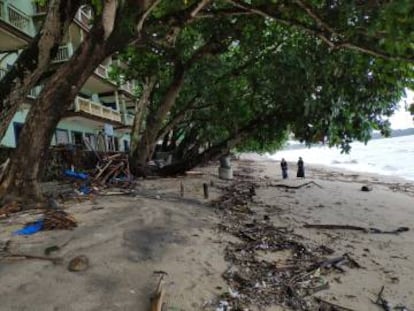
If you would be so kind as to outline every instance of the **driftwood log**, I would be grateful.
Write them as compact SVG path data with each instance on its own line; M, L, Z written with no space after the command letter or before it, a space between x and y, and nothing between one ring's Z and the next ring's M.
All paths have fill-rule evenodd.
M164 272L160 277L156 288L151 298L151 311L162 311L163 304L164 290L163 285L163 281L165 276Z
M343 311L356 311L353 309L349 308L335 304L331 302L329 302L319 297L315 297L315 300L321 305L325 305L329 307L331 308L329 309L327 308L323 309L322 309L322 306L320 310L328 310Z
M0 255L0 259L9 259L7 258L22 259L43 260L50 261L55 264L58 264L62 262L63 260L62 258L56 257L50 257L24 254L7 253L3 255Z
M393 230L383 230L376 228L369 228L350 225L327 224L306 224L305 223L304 228L326 229L335 230L350 230L361 231L366 233L379 234L398 234L400 233L409 231L409 227L398 227L397 229Z
M270 183L266 186L272 187L276 187L288 189L299 189L306 186L313 185L314 185L320 188L324 188L322 186L313 181L310 181L303 184L297 185L297 186L282 184L276 184Z

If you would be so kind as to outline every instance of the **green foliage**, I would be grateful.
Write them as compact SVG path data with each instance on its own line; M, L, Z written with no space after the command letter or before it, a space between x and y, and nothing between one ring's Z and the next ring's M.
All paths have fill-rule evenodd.
M412 65L402 60L413 56L413 18L414 2L409 0L393 1L379 4L375 1L306 1L314 12L325 24L319 23L303 9L289 1L244 1L261 9L277 12L279 20L265 19L258 15L238 16L217 15L213 18L201 19L185 27L173 44L166 44L163 39L169 28L157 23L151 30L152 40L145 46L129 48L120 55L121 59L129 65L127 69L114 71L115 75L136 79L142 83L150 76L156 76L159 82L152 98L150 113L156 109L172 79L176 64L186 63L198 48L209 42L214 42L214 53L207 58L197 61L187 73L184 88L164 124L174 120L179 115L184 115L172 129L182 140L183 144L205 146L216 144L239 133L247 126L258 122L237 146L240 151L272 152L281 147L290 131L299 139L309 144L322 141L327 142L331 146L339 146L347 153L353 140L366 142L370 139L372 130L379 130L386 136L389 132L389 124L385 117L392 115L406 87L413 87L413 74ZM197 2L175 0L162 2L153 13L155 18L162 18L170 14L178 14ZM211 11L230 8L228 4L218 1L208 9ZM318 37L323 32L335 47L331 47ZM259 116L274 116L266 122L260 120Z
M33 3L36 3L40 5L41 6L46 6L46 5L48 1L49 0L32 0Z

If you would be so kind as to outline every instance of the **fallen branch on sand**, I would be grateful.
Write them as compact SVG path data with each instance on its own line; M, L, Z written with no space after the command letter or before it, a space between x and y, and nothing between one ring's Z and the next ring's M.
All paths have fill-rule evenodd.
M162 302L164 294L163 282L164 276L165 278L166 273L161 273L156 289L151 298L151 311L162 311L163 302Z
M273 184L271 183L267 185L270 187L276 187L288 189L299 189L306 186L314 184L312 185L314 185L320 188L324 188L322 186L313 181L310 181L303 184L295 186L283 184Z
M406 306L400 305L396 305L398 306L393 307L391 303L383 297L384 286L382 286L380 291L377 295L377 299L375 301L373 300L371 301L375 304L381 307L384 311L399 310L405 311L409 311L412 309L408 309Z
M353 267L358 268L362 268L349 254L345 253L343 256L327 259L319 262L309 268L308 271L317 269L322 268L328 268L333 267L339 270L343 271L343 270L341 266L345 264L351 264Z
M326 305L330 307L332 307L328 310L346 311L354 311L356 310L345 307L341 306L340 305L329 302L321 298L317 297L315 297L315 300L321 305Z
M380 306L381 306L384 311L391 311L392 309L392 307L390 303L385 299L383 297L384 286L383 285L380 291L377 296L377 300L373 303Z
M55 264L61 263L63 260L62 258L56 257L49 257L24 254L6 253L0 257L0 259L14 258L17 259L28 259L43 260L50 261Z
M10 251L11 241L9 240L4 243L0 249L0 260L11 258L20 259L28 259L45 260L50 261L55 264L61 263L63 261L62 258L54 257L49 257L33 255L25 254L14 253Z
M386 231L376 228L368 228L350 225L327 224L306 224L305 223L304 228L326 229L337 230L350 230L361 231L366 233L377 234L398 234L400 233L409 231L409 227L400 227L394 230Z

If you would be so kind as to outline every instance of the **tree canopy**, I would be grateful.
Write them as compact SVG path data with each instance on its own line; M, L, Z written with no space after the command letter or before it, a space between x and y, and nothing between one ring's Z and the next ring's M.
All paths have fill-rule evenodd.
M347 152L352 140L368 141L372 128L388 134L389 124L383 117L392 114L406 87L413 88L414 36L414 2L410 0L389 1L365 0L134 0L51 0L41 31L21 54L13 67L0 82L0 137L30 89L37 84L44 83L42 91L30 110L9 169L0 186L0 192L17 192L26 187L35 189L54 129L93 70L106 58L117 53L129 66L114 69L112 74L121 80L138 79L136 116L132 134L133 147L129 156L135 167L144 166L154 153L156 143L162 139L164 147L175 154L175 162L163 173L176 173L208 160L215 159L232 149L260 151L270 151L279 147L288 133L294 133L297 138L309 143L322 140L333 146L340 146ZM52 61L76 12L84 4L92 10L91 27L69 62L56 66ZM34 142L35 146L28 157L27 146Z

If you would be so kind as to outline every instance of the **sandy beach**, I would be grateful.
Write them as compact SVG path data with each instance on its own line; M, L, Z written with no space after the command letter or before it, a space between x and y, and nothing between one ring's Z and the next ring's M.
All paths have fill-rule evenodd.
M120 195L113 189L106 195L97 195L93 199L80 202L68 201L62 207L78 221L78 227L73 230L42 231L31 236L13 236L12 232L40 216L36 211L22 212L0 220L0 246L10 254L29 254L33 256L45 256L45 249L56 246L56 250L48 256L62 258L62 262L54 263L48 260L4 256L5 252L0 252L0 310L61 311L72 310L150 310L150 297L158 281L160 271L167 272L164 283L166 310L216 310L223 295L233 290L222 275L232 267L232 261L226 260L225 249L232 243L239 243L239 239L218 228L229 225L225 210L212 206L230 185L246 182L255 184L255 192L248 206L253 213L244 217L253 223L265 218L268 225L285 228L305 245L320 246L334 251L328 258L348 254L358 264L358 268L346 266L322 274L320 278L330 285L313 293L307 299L312 300L316 297L351 310L384 310L374 303L380 290L384 286L383 296L394 306L404 306L409 310L414 307L414 233L412 225L414 217L414 184L401 179L342 171L333 171L323 167L306 167L306 179L297 179L291 169L289 180L282 180L279 163L245 157L233 163L235 180L227 181L218 179L216 165L196 169L200 173L183 177L139 180L132 194ZM305 228L304 224L333 224L392 230L407 226L410 231L397 234L378 234L353 230ZM81 272L71 272L67 269L70 259L83 254L89 259L89 268ZM264 251L260 254L266 262L277 267L289 261L285 253ZM264 310L293 310L292 306L268 306ZM203 197L203 183L209 184L209 199ZM362 192L361 185L372 185L372 191ZM184 196L180 195L181 183L184 189ZM254 305L246 310L259 310Z

